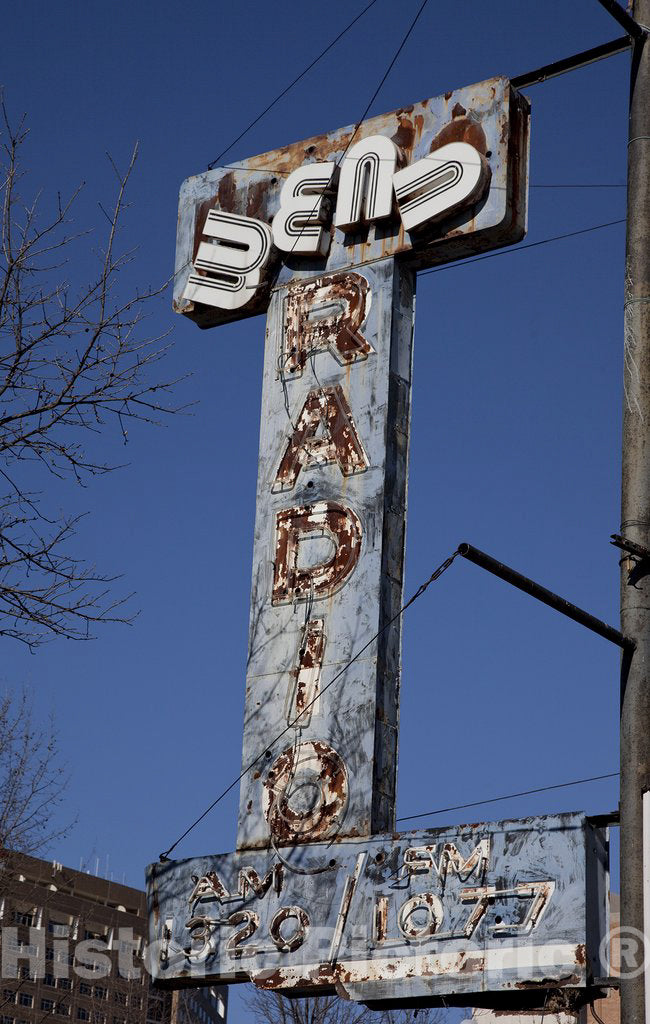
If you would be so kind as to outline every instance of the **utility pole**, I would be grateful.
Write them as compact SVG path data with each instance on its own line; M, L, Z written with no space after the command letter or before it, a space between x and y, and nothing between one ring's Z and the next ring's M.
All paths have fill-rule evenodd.
M650 46L645 35L637 35L633 42L629 121L627 220L624 325L624 385L621 535L645 549L650 549L650 95ZM643 948L644 927L643 794L650 791L650 558L628 555L621 563L621 631L637 643L635 653L623 655L621 701L621 953L633 954L634 928L638 934L638 968L643 963ZM621 1024L650 1024L650 1012L646 1019L646 972L640 969L637 976L621 977ZM650 24L650 0L634 0L632 14L637 24L646 27ZM624 974L632 969L630 960L620 965ZM604 7L618 6L601 0Z

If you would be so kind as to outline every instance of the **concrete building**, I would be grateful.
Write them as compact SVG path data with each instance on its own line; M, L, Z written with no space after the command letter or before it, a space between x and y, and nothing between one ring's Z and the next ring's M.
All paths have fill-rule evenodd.
M174 993L153 989L146 967L147 918L144 892L52 862L0 850L0 946L2 973L0 988L0 1024L225 1024L227 1009L227 988L214 986Z

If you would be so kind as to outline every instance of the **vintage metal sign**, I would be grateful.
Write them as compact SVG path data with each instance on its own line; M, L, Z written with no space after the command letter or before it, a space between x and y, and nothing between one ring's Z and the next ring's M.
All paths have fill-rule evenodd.
M594 941L600 921L586 922L604 867L603 837L578 816L424 833L394 835L402 604L415 278L418 269L517 241L525 232L528 148L528 104L504 79L495 79L189 179L180 192L175 308L204 328L268 310L265 352L241 791L236 853L152 867L150 871L151 937L160 953L153 969L167 984L251 978L259 985L296 991L337 988L358 1001L465 998L473 992L584 986L594 972Z
M325 988L363 1002L458 1001L478 1005L487 993L500 993L511 1006L544 1003L550 989L576 990L602 974L598 947L607 925L593 909L604 905L607 880L607 843L605 833L578 813L374 837L331 844L302 845L290 851L248 851L151 866L149 878L149 901L157 944L157 978L197 984L215 976L228 981L252 979L259 987L306 993Z
M528 101L511 88L507 78L493 78L350 126L189 178L183 184L180 195L176 256L174 307L204 328L267 311L272 287L289 283L295 276L362 266L392 256L416 270L520 241L526 230L529 117Z

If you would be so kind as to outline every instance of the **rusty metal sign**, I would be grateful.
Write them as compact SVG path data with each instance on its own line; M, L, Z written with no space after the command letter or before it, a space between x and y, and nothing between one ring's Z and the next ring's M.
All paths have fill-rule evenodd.
M151 867L148 879L154 974L168 985L250 979L260 986L293 991L336 990L360 1002L467 999L480 992L545 992L558 986L578 990L599 973L596 962L602 915L594 910L605 888L606 844L602 834L577 815L418 833L394 834L401 649L401 628L415 284L416 270L521 240L526 224L529 106L505 79L497 78L186 180L180 194L174 305L205 328L268 310L266 334L237 852Z
M157 940L154 966L158 980L200 984L216 976L222 981L252 980L259 987L306 994L327 990L370 1003L423 1001L479 1005L487 994L500 994L505 1006L543 1005L555 990L555 1006L571 1007L576 991L603 974L599 946L608 924L593 909L605 905L608 863L607 834L579 813L374 837L331 844L303 844L281 854L271 849L197 858L151 866L148 883L152 928Z
M307 261L310 274L361 266L393 256L417 270L517 242L526 230L529 123L529 103L503 78L494 78L334 131L188 178L180 192L175 271L174 308L205 328L267 311L272 287L289 283Z

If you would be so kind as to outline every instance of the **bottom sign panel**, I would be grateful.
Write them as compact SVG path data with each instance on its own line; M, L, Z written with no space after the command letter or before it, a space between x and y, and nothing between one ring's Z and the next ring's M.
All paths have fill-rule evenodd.
M250 980L260 987L303 993L332 989L359 1001L468 999L480 993L586 987L601 974L600 947L607 930L608 847L606 830L594 827L582 813L374 836L367 839L219 855L152 865L148 871L151 970L158 981L172 986Z

